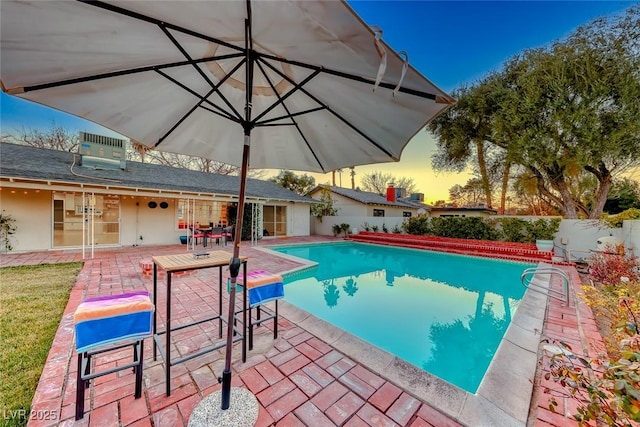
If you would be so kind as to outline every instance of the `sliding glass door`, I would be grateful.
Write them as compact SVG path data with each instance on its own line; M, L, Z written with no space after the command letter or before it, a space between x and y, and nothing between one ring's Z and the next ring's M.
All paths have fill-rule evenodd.
M287 235L287 206L277 206L265 205L263 208L263 236L267 237L271 236L280 237Z

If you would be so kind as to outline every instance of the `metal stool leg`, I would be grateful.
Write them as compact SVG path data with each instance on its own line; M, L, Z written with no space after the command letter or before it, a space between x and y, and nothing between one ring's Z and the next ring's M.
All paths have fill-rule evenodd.
M80 353L82 354L78 354L78 358L76 394L75 420L79 420L83 418L84 412L84 402L86 383L82 378L83 368L82 364L84 353Z
M134 361L136 356L138 357L138 363L134 369L136 377L135 382L135 394L134 396L136 399L141 397L142 385L143 362L144 358L144 341L140 339L134 346ZM139 345L139 355L137 351L136 351Z
M274 339L278 338L277 337L278 329L278 300L275 300L275 308L274 327Z

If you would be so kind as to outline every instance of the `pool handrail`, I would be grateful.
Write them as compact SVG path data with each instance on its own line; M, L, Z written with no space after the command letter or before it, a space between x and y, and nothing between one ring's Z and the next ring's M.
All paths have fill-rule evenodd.
M524 287L533 291L544 294L551 298L562 301L568 306L570 306L569 289L569 284L571 280L564 270L556 267L532 267L524 270L521 276L521 281ZM563 281L563 290L561 291L551 288L551 286L545 287L532 281L536 274L556 274L562 277Z

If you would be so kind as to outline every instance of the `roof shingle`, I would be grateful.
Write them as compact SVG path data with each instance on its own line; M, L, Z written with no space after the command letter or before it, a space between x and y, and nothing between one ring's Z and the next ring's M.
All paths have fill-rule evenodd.
M126 161L126 170L106 170L80 167L80 155L64 151L51 150L4 142L0 142L0 176L35 180L58 181L81 184L102 185L115 185L123 187L157 190L183 191L237 196L239 191L239 176L214 174L154 164ZM255 179L247 179L247 196L271 199L313 203L314 199L299 195L272 182Z

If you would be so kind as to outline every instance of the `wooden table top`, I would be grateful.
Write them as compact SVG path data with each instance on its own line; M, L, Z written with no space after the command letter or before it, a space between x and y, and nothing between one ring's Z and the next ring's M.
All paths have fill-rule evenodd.
M228 265L233 254L223 251L213 251L211 252L201 252L206 253L210 255L196 257L194 253L185 253L173 255L155 256L152 258L155 264L168 272L219 266ZM245 261L249 258L246 256L240 256L241 261Z

